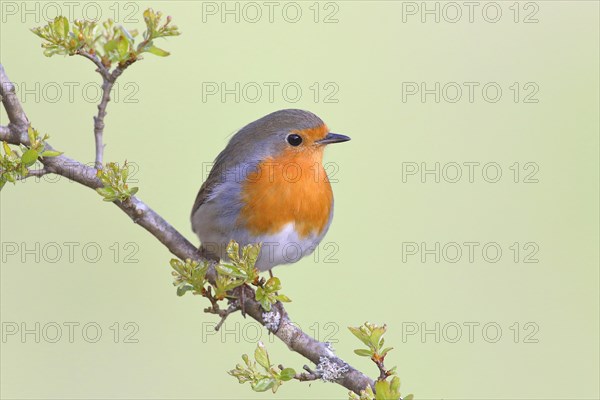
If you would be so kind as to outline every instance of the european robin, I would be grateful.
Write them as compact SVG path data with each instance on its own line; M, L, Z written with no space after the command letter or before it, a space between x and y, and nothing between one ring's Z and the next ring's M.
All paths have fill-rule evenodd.
M255 267L264 272L277 265L293 263L313 252L325 235L332 221L334 205L332 189L322 163L325 145L351 140L348 136L331 133L322 120L311 112L295 109L287 109L274 112L247 125L233 135L226 147L216 158L208 177L201 187L191 213L192 230L199 236L203 251L226 260L226 248L231 239L242 245L262 242L262 250Z

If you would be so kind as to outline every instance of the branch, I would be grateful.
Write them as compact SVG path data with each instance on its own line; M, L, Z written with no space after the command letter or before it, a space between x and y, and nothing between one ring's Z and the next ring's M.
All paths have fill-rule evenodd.
M299 381L313 381L322 378L322 374L318 372L313 370L309 367L306 365L304 365L303 368L306 372L296 374L293 378ZM282 371L285 368L280 363L279 367Z
M255 291L247 286L241 286L240 290L245 299L243 308L247 314L267 328L293 351L298 353L318 366L325 366L342 372L327 379L357 393L374 384L371 379L336 356L327 343L317 341L293 324L282 304L278 301L269 313L264 313L260 303L255 300ZM159 215L137 197L133 196L124 202L115 201L114 203L137 224L141 226L158 239L173 254L181 259L208 260L207 255L203 254L181 234ZM0 129L0 139L14 145L28 145L27 127L29 122L14 93L14 89L0 63L0 94L10 120L9 129L4 128ZM93 189L104 186L96 176L96 170L66 156L62 155L54 157L44 157L41 161L48 172L60 175ZM274 327L272 321L279 321L278 326ZM214 277L215 272L213 268L209 273ZM46 143L46 149L52 150L51 146ZM114 78L121 74L122 70Z
M8 116L10 122L8 127L12 130L13 125L18 128L26 128L29 124L29 122L16 94L14 85L7 77L1 63L0 66L0 97ZM5 129L1 133L6 134Z

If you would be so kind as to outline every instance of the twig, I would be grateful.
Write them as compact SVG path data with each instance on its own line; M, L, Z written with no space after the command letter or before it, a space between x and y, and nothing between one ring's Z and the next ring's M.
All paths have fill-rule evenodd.
M92 54L80 48L76 53L92 61L97 67L96 71L101 75L103 81L102 86L102 97L98 107L98 112L94 119L95 154L95 167L97 170L102 169L104 149L103 136L105 126L104 119L107 113L106 109L110 100L110 95L116 80L128 66L135 62L135 59L118 65L111 73L108 67L104 65L100 59L96 54Z
M389 378L390 374L389 371L385 368L384 363L384 359L374 359L372 358L373 361L377 366L380 372L380 374L378 378L378 380L385 380L388 376Z
M94 118L95 153L95 167L97 170L102 169L104 148L103 139L103 133L105 125L104 122L104 118L107 114L106 110L108 103L110 100L110 93L115 82L104 78L102 86L102 98L100 103L98 106L98 114Z
M314 381L320 379L322 376L322 374L318 372L313 370L309 367L306 365L304 365L303 368L306 372L296 374L293 378L299 381ZM279 367L282 371L285 368L280 363Z
M221 316L221 320L219 322L215 327L215 331L219 331L221 327L229 315L241 309L237 301L233 301L226 310L221 310L219 314Z
M270 311L279 317L279 326L273 333L293 351L299 353L317 366L323 356L332 362L347 366L344 373L333 381L357 393L375 384L369 377L352 367L336 356L326 343L317 341L293 324L282 304L278 301ZM134 196L124 202L113 202L136 223L141 226L163 243L171 253L181 259L207 260L207 255L203 254L164 219L138 198ZM27 133L28 121L14 93L14 89L0 63L0 94L3 98L3 103L11 122L9 131L0 130L0 139L14 145L29 144ZM65 177L93 189L104 186L96 176L96 170L61 154L55 157L45 157L42 161L46 170ZM244 307L247 314L265 326L262 307L255 299L255 291L247 286L241 286L245 300ZM213 266L208 273L209 279L214 279L215 273ZM46 150L53 150L49 144L45 143Z
M47 174L52 173L51 172L44 168L40 168L42 169L37 169L29 170L27 175L23 177L19 177L18 180L24 180L28 178L35 177L39 178Z
M96 54L91 54L88 52L82 49L80 49L75 53L82 56L90 60L97 66L97 70L96 71L101 74L104 79L108 79L110 75L107 68Z

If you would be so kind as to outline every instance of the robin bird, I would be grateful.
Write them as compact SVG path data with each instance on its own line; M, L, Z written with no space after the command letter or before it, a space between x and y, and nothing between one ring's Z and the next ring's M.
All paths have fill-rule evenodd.
M207 179L200 188L191 213L192 230L199 236L203 251L226 260L226 248L231 239L242 245L262 242L261 252L255 267L263 272L277 265L293 263L313 252L325 235L332 221L334 205L332 189L322 163L325 145L351 140L348 136L332 133L320 118L310 112L296 109L287 109L274 112L247 125L233 135L227 146L217 157Z

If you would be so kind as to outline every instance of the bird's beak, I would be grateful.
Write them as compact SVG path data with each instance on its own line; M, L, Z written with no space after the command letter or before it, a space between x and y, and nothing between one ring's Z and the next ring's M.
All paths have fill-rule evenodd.
M315 141L316 144L320 144L324 145L327 144L345 142L351 140L351 138L345 135L333 133L328 133L325 138Z

